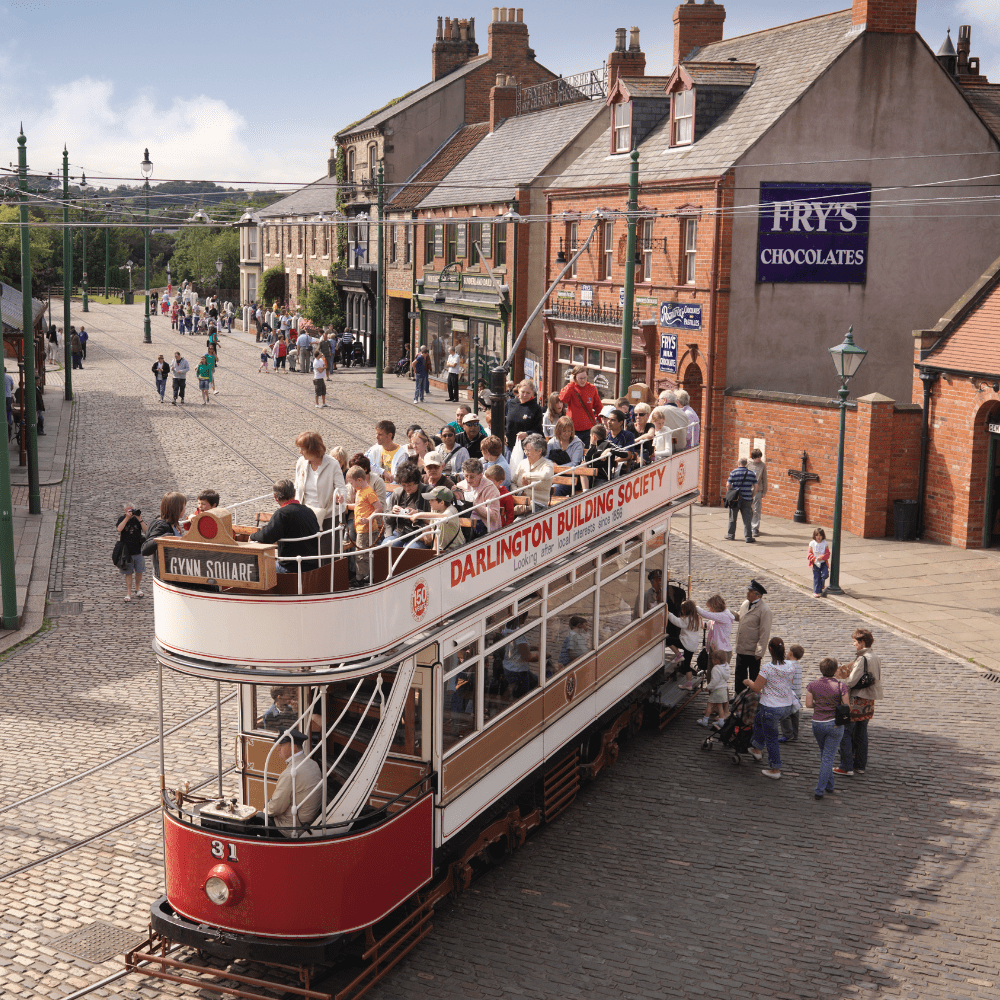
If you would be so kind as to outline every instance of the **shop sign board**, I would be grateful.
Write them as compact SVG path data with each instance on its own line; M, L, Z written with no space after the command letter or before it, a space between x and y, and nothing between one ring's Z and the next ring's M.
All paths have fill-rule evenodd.
M757 279L758 283L842 283L863 284L866 278L871 192L870 184L828 184L777 182L761 182L759 203Z
M661 373L672 374L677 374L677 349L678 339L676 334L667 334L665 333L660 335L660 347L659 370Z
M988 433L1000 435L1000 423L987 423L987 429Z
M434 225L434 257L444 257L444 225L439 223Z
M688 330L700 330L702 326L702 308L701 304L669 302L660 302L660 326L671 328L682 328Z
M584 284L580 288L580 298L581 304L593 304L593 286Z

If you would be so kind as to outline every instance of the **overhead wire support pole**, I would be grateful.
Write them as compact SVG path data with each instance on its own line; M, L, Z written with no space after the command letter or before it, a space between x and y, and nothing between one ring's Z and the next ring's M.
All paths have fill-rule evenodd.
M384 284L384 266L383 257L384 251L383 238L384 222L383 218L384 206L384 181L383 166L380 162L378 171L377 184L377 200L378 222L377 251L378 256L377 269L376 324L376 356L375 360L376 372L376 388L383 388L384 314L383 306Z
M63 263L64 285L64 324L63 328L64 348L64 399L70 402L73 398L72 389L71 333L72 249L71 231L69 225L69 165L68 152L64 144L63 161Z
M622 328L622 344L620 370L619 396L627 395L631 384L632 329L635 271L636 229L636 218L638 210L638 150L634 145L630 157L631 161L628 204L627 209L627 249Z
M37 442L37 404L36 389L34 319L31 286L30 232L27 187L27 171L26 138L22 130L18 138L20 209L21 278L22 286L22 336L24 381L22 389L22 404L26 417L28 481L29 491L29 515L41 515Z

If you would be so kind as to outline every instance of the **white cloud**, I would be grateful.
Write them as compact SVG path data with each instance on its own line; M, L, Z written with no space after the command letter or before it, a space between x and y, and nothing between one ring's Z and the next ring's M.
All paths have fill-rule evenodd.
M16 107L22 101L5 101L0 114L0 134L15 134L22 119L28 140L29 163L33 170L55 170L61 167L63 144L69 149L72 174L82 167L90 180L100 183L102 177L138 178L143 151L148 146L156 179L208 179L222 182L256 180L268 182L284 180L312 180L322 172L326 154L268 142L251 146L251 130L245 118L222 100L205 95L159 103L151 92L139 92L126 99L117 99L112 82L83 77L72 82L51 87L42 102L27 100L36 107Z

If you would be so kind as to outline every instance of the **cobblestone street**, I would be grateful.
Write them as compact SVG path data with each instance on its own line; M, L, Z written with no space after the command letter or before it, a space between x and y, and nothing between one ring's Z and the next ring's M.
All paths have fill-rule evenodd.
M433 932L369 996L383 1000L411 997L798 997L987 998L1000 989L1000 832L998 820L1000 686L971 668L875 623L886 694L872 722L869 773L837 779L837 795L813 800L819 757L805 711L799 742L784 744L782 781L766 781L757 766L735 767L724 748L704 752L700 698L661 733L641 731L563 816L435 915ZM314 408L311 378L302 374L257 374L259 351L235 337L222 339L216 395L203 407L192 370L203 340L176 336L162 317L153 319L153 345L142 345L141 307L94 306L85 320L91 335L85 369L72 373L75 397L68 472L58 495L61 519L48 587L64 607L82 604L0 662L6 707L0 725L0 996L60 998L121 970L120 958L90 963L54 945L59 937L100 920L140 938L163 880L158 803L157 682L151 597L126 604L111 554L115 520L128 501L155 517L164 491L218 488L225 506L270 492L270 481L293 474L296 433L311 428L352 453L374 443L374 422L388 416L402 430L427 414L371 387L371 369L333 372L326 411ZM167 784L206 781L215 769L215 685L168 671L163 674L166 724L172 728L211 707L168 740ZM804 682L816 677L821 656L851 657L850 632L867 621L763 574L777 635L806 647ZM749 579L744 565L695 543L691 595L702 601L715 590L737 606ZM176 347L193 362L186 406L159 402L150 368L159 352L169 359ZM128 976L93 995L130 997L196 996L183 988ZM687 577L687 543L673 536L671 572ZM224 704L224 746L231 762L236 700ZM149 746L61 789L56 785L149 742ZM270 507L262 500L236 514Z

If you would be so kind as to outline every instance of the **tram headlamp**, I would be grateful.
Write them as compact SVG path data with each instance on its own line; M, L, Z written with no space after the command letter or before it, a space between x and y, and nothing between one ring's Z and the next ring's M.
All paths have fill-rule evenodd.
M225 864L220 864L213 867L209 872L203 887L205 894L212 903L218 906L232 906L239 902L243 894L243 887L240 878L232 868Z

